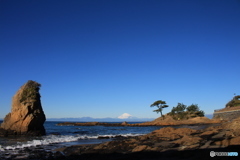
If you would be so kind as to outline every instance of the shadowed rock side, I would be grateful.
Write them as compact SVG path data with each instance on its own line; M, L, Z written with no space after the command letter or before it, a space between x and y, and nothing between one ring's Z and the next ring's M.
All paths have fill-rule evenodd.
M41 105L40 96L41 98L39 91L41 85L39 83L30 80L20 88L14 96L12 100L12 106L11 113L7 114L2 124L1 125L0 134L5 135L5 136L14 134L15 135L45 135L45 129L43 125L46 119Z

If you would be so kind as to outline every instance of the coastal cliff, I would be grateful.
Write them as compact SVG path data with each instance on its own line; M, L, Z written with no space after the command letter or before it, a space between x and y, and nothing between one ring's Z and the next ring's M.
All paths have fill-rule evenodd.
M11 111L10 113L6 115L2 124L1 123L1 128L0 133L5 135L5 136L14 134L15 135L45 135L45 129L43 125L46 119L42 107L40 97L41 97L39 91L41 85L38 83L34 81L29 80L28 82L21 87L13 97L12 102L12 106Z

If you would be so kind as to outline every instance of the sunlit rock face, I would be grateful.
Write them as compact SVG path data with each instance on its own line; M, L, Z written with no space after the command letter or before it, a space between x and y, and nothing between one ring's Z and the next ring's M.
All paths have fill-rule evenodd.
M20 88L14 96L12 100L12 108L10 113L6 115L2 124L1 125L2 129L7 130L12 134L13 133L17 135L45 135L45 129L43 125L46 119L45 115L43 111L41 103L39 90L41 86L40 84L34 81L29 80L29 81Z

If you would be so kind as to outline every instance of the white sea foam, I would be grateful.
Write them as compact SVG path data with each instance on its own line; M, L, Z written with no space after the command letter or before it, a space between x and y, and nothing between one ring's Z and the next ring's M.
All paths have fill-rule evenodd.
M43 137L43 139L38 140L34 140L21 143L20 143L16 145L14 145L2 147L2 149L6 150L10 150L11 148L11 150L24 148L29 147L33 147L41 145L47 145L57 143L68 142L77 141L77 140L82 138L82 139L86 137L80 136L66 136L68 135L60 136L54 135L51 135Z
M0 151L4 151L4 150L0 144Z
M96 137L112 137L113 138L118 136L127 137L132 137L144 135L145 134L136 134L128 133L130 134L125 134L113 135L109 134L111 135L99 135Z
M121 136L125 137L138 136L143 134L123 134L121 135L98 135L94 136L80 135L74 135L76 136L70 135L50 135L43 137L41 138L43 139L29 141L25 142L22 142L15 145L5 146L0 146L0 151L10 150L21 149L28 147L34 147L44 145L54 144L58 143L71 142L77 141L80 139L96 139L99 137L112 137Z

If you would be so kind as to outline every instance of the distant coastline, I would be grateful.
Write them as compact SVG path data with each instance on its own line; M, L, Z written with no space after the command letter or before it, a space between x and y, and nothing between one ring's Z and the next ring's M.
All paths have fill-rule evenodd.
M96 122L94 121L101 122L125 122L123 121L132 122L142 122L151 121L155 119L156 118L131 118L127 119L111 118L99 118L85 117L82 117L78 118L47 118L46 121L69 121L86 122ZM214 114L207 114L204 116L210 119L212 119L213 115ZM3 121L3 118L0 118L0 121Z
M97 122L95 121L100 122L125 122L123 121L132 122L142 122L151 121L155 119L156 118L139 118L127 119L111 118L95 118L87 117L89 118L82 117L80 118L47 118L46 121L69 121L86 122ZM204 116L210 119L212 119L213 115L214 114L207 114ZM0 121L3 121L3 118L0 118Z
M96 118L86 117L83 117L79 118L47 118L46 121L69 121L74 122L72 121L81 122L97 122L95 121L100 122L125 122L123 121L132 122L142 122L151 121L155 119L153 118L129 118L125 119L115 118Z
M99 118L85 117L81 117L79 118L48 118L45 120L50 121L70 121L87 122L97 122L95 121L100 122L125 122L123 121L130 122L141 122L152 121L157 118L135 118L137 117L123 119L117 118ZM210 119L214 118L213 117L213 114L207 114L204 116Z

